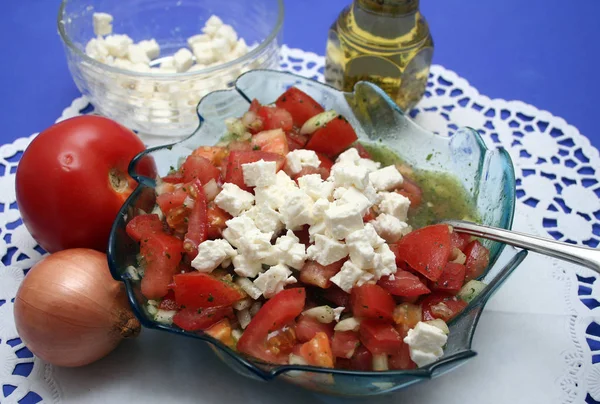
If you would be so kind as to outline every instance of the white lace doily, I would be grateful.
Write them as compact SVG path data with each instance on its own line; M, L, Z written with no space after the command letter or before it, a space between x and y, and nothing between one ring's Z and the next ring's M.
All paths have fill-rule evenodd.
M435 381L398 393L404 403L428 402L451 396L462 402L600 403L600 283L597 276L586 269L538 256L530 256L489 303L475 337L475 348L481 356L461 369ZM516 169L518 200L514 229L574 243L597 247L600 241L600 188L595 170L600 168L600 154L580 132L560 118L521 102L491 99L481 94L453 72L437 65L432 68L426 96L411 114L419 124L441 134L450 134L459 126L469 126L479 130L489 147L503 147L509 151ZM35 135L0 146L0 255L3 264L0 273L0 403L105 402L110 394L110 402L131 401L160 402L160 396L153 398L158 387L149 390L145 387L125 393L119 381L106 375L114 373L109 366L122 367L118 377L143 378L149 367L135 367L135 360L108 360L76 372L52 367L33 357L19 339L15 329L12 311L15 294L26 270L42 257L42 251L23 226L15 202L15 170L22 152ZM324 60L322 56L283 46L281 67L286 70L322 80ZM247 397L261 396L257 402L271 402L263 390L268 389L280 402L282 394L291 392L302 402L312 395L285 387L267 387L237 378L235 382L242 395L229 398L255 401ZM89 106L86 99L78 97L57 121L81 114ZM169 378L161 373L151 383L175 383L182 373L202 373L196 368L177 372ZM196 402L199 396L192 393L197 387L194 383L177 389L189 389L191 393L173 396L182 402ZM202 401L219 403L220 395L210 394L210 388L227 389L212 379ZM233 377L233 373L214 364L213 371L223 373L224 384ZM152 365L151 350L137 350ZM394 397L369 399L369 402L394 402ZM158 338L151 333L140 338L144 347L144 338ZM318 397L322 401L337 402L334 398ZM179 338L166 336L161 341L171 341Z

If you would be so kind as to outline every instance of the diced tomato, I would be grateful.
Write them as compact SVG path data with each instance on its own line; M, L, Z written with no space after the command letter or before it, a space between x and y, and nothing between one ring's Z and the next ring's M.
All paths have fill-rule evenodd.
M376 214L372 208L371 207L363 217L363 221L366 223L376 219Z
M231 324L228 317L226 317L209 327L205 332L209 335L218 340L230 348L234 348L235 344L232 334L232 329Z
M361 158L372 159L371 155L370 154L362 144L357 142L352 146L356 149L358 153Z
M277 170L282 169L285 159L285 157L281 155L273 153L261 151L232 151L229 156L226 172L225 181L226 182L234 183L242 189L249 191L251 189L244 184L242 165L243 164L255 162L260 160L271 161L275 161L277 164Z
M300 354L309 365L332 368L334 367L334 359L329 338L324 332L318 332L311 340L303 344L300 349Z
M333 285L322 292L322 297L328 301L334 303L338 307L342 307L349 308L350 302L350 295L336 285L332 284Z
M422 310L420 305L409 303L403 303L395 307L393 314L393 318L395 323L400 326L404 326L401 328L406 331L401 333L401 337L409 329L413 329L422 318Z
M261 104L257 99L253 99L251 102L249 109L250 112L257 113L262 105Z
M355 287L351 290L351 297L350 302L354 316L359 317L387 320L393 320L393 311L395 307L395 302L390 293L378 285L372 284L365 284L361 286Z
M420 187L413 181L404 176L402 189L398 190L397 192L408 198L411 202L410 207L414 208L418 207L421 203L422 199L422 191Z
M195 202L188 219L188 226L184 241L184 247L190 259L194 259L198 252L198 248L199 244L207 240L208 227L207 216L207 202L204 190L199 182L201 180L196 180L197 184L190 185L195 188L194 193L196 195Z
M324 266L315 261L306 261L300 272L300 279L303 283L313 285L323 289L325 289L331 286L330 278L339 272L345 260L341 260L329 265Z
M330 339L333 335L333 324L325 324L321 323L314 318L308 316L302 315L297 322L295 326L295 331L297 340L301 342L306 342L313 338L318 332L323 332L328 335Z
M426 297L421 303L422 309L422 321L429 321L438 318L448 322L461 312L467 305L466 302L451 295L440 293L436 293Z
M464 251L468 244L472 241L473 237L470 235L463 233L458 232L454 230L451 234L451 244L453 248L458 248L459 250Z
M175 184L184 182L184 175L179 172L172 172L167 175L161 178L163 182Z
M201 308L221 306L229 306L236 302L245 296L236 285L205 273L194 273L178 274L173 277L174 281L173 289L175 293L176 302L180 305L190 308Z
M177 310L181 307L175 302L175 298L173 290L169 290L167 294L161 301L159 305L159 309L164 310Z
M168 286L177 270L182 257L183 248L182 241L172 236L162 233L157 233L149 236L141 241L140 252L145 262L145 271L141 283L141 290L143 295L148 299L159 299L166 295L168 291Z
M251 144L250 141L247 141L236 140L229 142L226 146L229 152L229 153L235 151L252 151L253 149Z
M448 226L443 224L424 227L414 231L403 237L397 244L397 257L409 264L411 268L419 272L432 281L437 281L441 275L446 263L448 262L452 248L450 241L450 230Z
M156 214L147 214L143 215L140 215L133 218L127 223L126 230L127 234L134 240L138 242L143 238L156 233L162 232L164 228L163 223Z
M391 353L388 359L388 365L391 370L407 370L414 369L417 367L410 357L410 352L409 347L406 343L402 342L402 346L397 350Z
M241 352L272 363L279 363L287 361L287 358L281 356L269 350L266 344L268 334L272 331L277 330L290 323L301 313L304 307L306 298L306 292L304 288L293 288L283 290L267 301L253 318L245 330L237 345L237 349Z
M306 145L306 149L314 150L314 151L322 153L328 156L334 156L340 153L349 147L354 142L357 140L357 135L349 122L344 117L340 115L315 132L310 138Z
M170 210L166 215L166 221L168 225L176 234L181 235L185 234L187 230L187 223L190 211L190 209L183 205Z
M446 293L454 294L458 293L464 284L466 267L460 264L450 262L446 264L446 265L438 281L431 284L431 289L435 291L448 292Z
M293 129L292 131L286 132L286 135L288 142L289 149L290 151L304 148L308 140L308 135L302 135L295 130Z
M218 180L220 176L220 170L210 162L211 161L203 157L198 156L191 154L193 155L188 156L186 160L181 166L180 170L184 177L184 182L190 182L198 179L203 185L209 182L211 179Z
M342 358L337 357L335 361L335 367L338 369L351 370L352 368L350 359Z
M188 196L188 193L182 188L178 188L174 192L164 193L157 196L156 201L161 210L165 215L169 213L172 209L179 207L183 204L185 200Z
M322 171L322 176L324 180L328 178L329 178L331 169L334 164L334 163L329 157L322 153L317 153L317 155L321 163L319 168L325 171Z
M257 114L261 119L263 123L263 130L281 129L286 132L291 131L293 127L293 120L292 116L289 112L282 108L266 106L261 106L258 111Z
M467 257L465 264L466 270L466 281L478 278L479 277L484 274L489 264L490 256L490 251L477 240L474 240L468 244L464 251L464 252Z
M294 125L300 127L310 118L324 111L323 107L307 94L295 87L291 87L276 100L275 105L288 111L292 116Z
M173 323L184 330L189 331L198 331L207 329L224 318L235 319L232 306L221 306L219 307L197 308L184 307L178 311L173 318Z
M293 328L289 326L285 326L280 329L269 333L265 344L267 351L279 357L289 355L292 351L297 345L298 340L297 340L295 332Z
M371 371L373 367L373 358L371 353L366 347L361 345L356 349L354 354L351 359L350 367L354 370L365 371Z
M218 167L222 162L224 158L226 158L229 152L228 152L227 148L218 146L201 146L193 151L192 155L205 158L211 162L214 166Z
M426 285L422 283L418 277L407 271L399 270L394 274L394 280L390 280L389 277L382 277L378 282L379 285L385 289L391 294L396 296L409 297L419 296L425 294L430 293L430 289Z
M232 218L228 213L217 206L213 204L209 204L207 212L207 216L208 230L207 235L208 239L216 239L222 237L222 232L227 226L226 221Z
M280 129L272 129L274 130L264 131L252 136L251 143L253 150L260 150L260 151L278 154L285 157L289 151L288 141L284 132Z
M366 346L372 354L390 354L402 348L403 342L399 334L395 329L392 324L380 320L368 319L364 319L361 323L359 333L361 343Z
M349 359L353 356L356 349L360 344L358 333L353 331L335 331L331 343L332 351L334 356L340 358L345 358Z
M294 233L299 240L299 242L307 246L310 244L309 225L305 225L299 230L295 230Z

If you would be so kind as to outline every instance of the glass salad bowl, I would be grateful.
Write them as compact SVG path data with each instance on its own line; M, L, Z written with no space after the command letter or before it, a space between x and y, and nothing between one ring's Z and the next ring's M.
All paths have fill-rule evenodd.
M341 92L328 86L293 74L264 70L255 70L242 75L237 81L234 89L213 92L203 98L197 108L200 124L194 133L184 140L171 145L151 148L137 156L130 164L129 172L140 184L123 206L113 226L108 249L109 264L114 278L125 283L130 302L136 315L144 326L198 339L210 343L219 357L239 373L258 380L267 381L279 378L318 392L350 396L364 396L389 392L450 372L477 354L470 348L478 320L488 299L526 257L526 252L507 248L500 244L484 241L491 252L490 267L481 279L488 285L449 326L450 332L444 356L432 364L415 370L366 372L295 365L273 365L242 355L202 332L187 332L176 327L156 322L148 312L138 283L127 271L128 266L135 265L139 247L125 232L126 221L141 211L151 211L155 201L155 179L144 175L149 164L155 164L159 176L167 175L169 169L201 145L214 145L226 133L225 118L242 116L252 99L256 98L263 104L271 103L290 86L296 86L310 95L327 109L333 109L345 116L354 127L361 142L387 146L415 168L452 174L463 185L476 207L483 224L510 229L513 219L515 199L515 178L510 156L503 150L488 150L477 132L469 128L460 129L451 137L439 136L425 130L410 120L380 88L365 82L358 83L352 93Z

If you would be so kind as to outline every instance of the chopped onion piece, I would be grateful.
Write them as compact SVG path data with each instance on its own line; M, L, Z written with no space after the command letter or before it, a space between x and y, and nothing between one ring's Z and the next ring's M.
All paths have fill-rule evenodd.
M147 306L148 315L149 313L151 316L155 316L158 312L158 308L156 306L149 304Z
M160 308L154 316L154 320L160 323L169 325L173 323L173 318L177 312L178 311L161 310Z
M160 205L155 205L152 211L151 210L151 214L156 214L162 222L163 219L164 221L164 215L162 211L159 206Z
M452 252L451 255L451 260L450 262L459 264L464 265L466 261L466 255L459 249L455 247Z
M438 328L447 335L449 334L449 329L447 325L443 320L439 319L435 319L433 320L425 321L425 323L436 327Z
M231 333L232 335L232 336L236 342L240 339L243 333L243 331L239 329L235 328L237 329L233 329Z
M239 311L250 308L253 302L252 299L248 298L245 298L234 303L233 306L234 309Z
M184 207L191 209L193 208L195 204L195 200L189 196L187 196L184 201L183 204Z
M338 322L334 328L335 331L358 331L360 325L360 321L353 317L349 317Z
M375 354L377 355L373 355L372 361L373 365L373 370L376 371L385 371L389 370L388 362L388 358L387 354Z
M126 269L126 273L130 276L131 279L135 281L139 281L140 279L139 273L136 267L132 266L128 266Z
M208 203L209 202L213 201L219 193L220 189L218 185L214 179L212 179L209 181L204 185L203 186Z
M260 309L262 305L262 303L260 302L255 302L250 308L249 310L251 315L254 316L257 314Z
M251 321L252 317L248 309L243 309L245 310L238 311L237 314L237 318L241 328L245 329Z
M301 356L291 353L289 356L289 364L292 365L308 365L308 364Z
M303 315L314 318L321 323L328 324L334 321L336 315L335 314L334 309L327 305L323 305L325 306L320 306L312 308L303 312Z
M486 288L486 284L480 281L475 280L471 280L465 284L458 293L457 296L461 299L468 303L469 303L474 299Z
M300 131L300 134L305 135L314 133L318 129L324 126L329 122L339 116L337 112L333 110L329 110L319 114L311 118L305 122Z

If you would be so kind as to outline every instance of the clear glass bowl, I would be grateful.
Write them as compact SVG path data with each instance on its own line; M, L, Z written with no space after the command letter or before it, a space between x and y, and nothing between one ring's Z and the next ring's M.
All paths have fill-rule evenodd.
M140 133L148 144L169 143L187 136L198 126L196 107L201 98L212 91L232 87L236 78L247 70L262 68L278 68L283 18L283 0L242 0L232 1L210 0L62 0L58 17L58 30L64 44L69 69L79 90L88 97L98 113L106 116ZM88 41L94 37L92 18L93 12L105 12L114 16L113 33L129 35L136 43L141 40L155 38L161 48L161 57L171 55L181 48L187 48L187 38L200 33L207 19L213 14L219 16L225 24L231 25L250 47L255 46L248 54L225 63L194 72L157 74L133 72L102 63L86 55L85 48Z
M463 184L476 205L484 224L510 229L513 220L515 197L515 178L510 156L503 150L488 150L477 132L469 128L461 129L451 137L442 137L426 131L411 121L381 89L372 84L363 82L357 84L353 93L345 93L323 84L288 73L269 71L251 71L237 79L236 89L211 93L203 99L198 106L201 125L190 137L178 143L149 149L136 157L130 165L129 172L140 184L124 205L113 226L108 249L109 264L113 277L125 283L134 312L144 326L202 340L210 343L219 357L241 374L259 380L271 380L277 377L315 391L346 396L362 396L390 392L443 374L454 369L477 354L471 350L471 343L479 317L487 300L528 254L509 248L497 243L485 242L491 250L491 267L481 279L489 285L460 315L449 324L450 334L444 356L436 362L423 368L407 371L364 372L291 365L283 366L267 364L233 351L204 333L186 332L176 327L156 323L146 311L139 283L132 280L125 270L127 266L135 264L139 246L126 235L125 228L126 222L141 210L149 211L155 203L154 179L143 175L149 164L155 164L161 177L199 145L214 145L226 131L224 119L242 115L247 109L251 99L256 98L264 104L273 102L287 87L294 85L305 91L328 109L334 109L349 119L361 141L380 143L389 147L414 167L453 174Z

